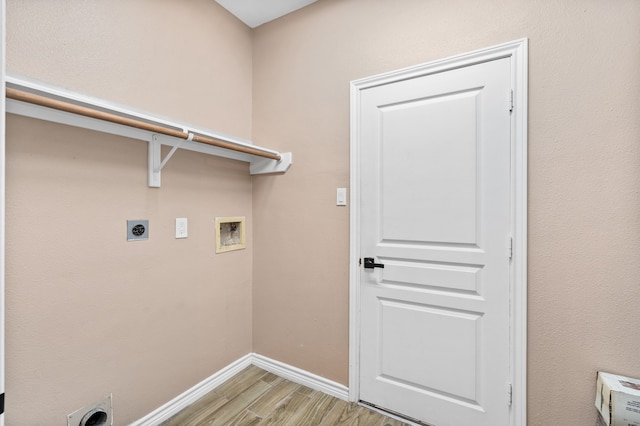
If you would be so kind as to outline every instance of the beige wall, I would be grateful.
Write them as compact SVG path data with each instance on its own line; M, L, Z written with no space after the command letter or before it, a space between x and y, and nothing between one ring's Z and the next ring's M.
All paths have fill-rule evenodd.
M512 1L325 0L251 32L212 1L122 0L108 2L7 0L8 70L243 137L252 137L257 144L294 152L295 165L284 175L249 178L246 165L180 150L164 170L162 189L146 188L146 144L139 142L9 115L7 133L7 424L63 423L66 414L113 391L117 425L135 420L251 350L346 384L348 373L348 208L335 207L335 188L349 185L349 80L525 37L530 38L529 139L529 425L590 425L594 419L594 376L597 369L638 376L639 321L640 205L638 198L640 155L640 79L640 3L634 0ZM246 214L250 238L247 251L215 256L212 248L213 216ZM124 225L127 218L150 218L151 238L148 242L125 243ZM188 240L173 240L173 218L190 217Z
M220 255L214 253L214 216L246 215L251 236L252 186L247 164L179 150L163 170L162 189L147 188L147 145L143 142L9 115L7 125L6 373L7 425L42 425L65 424L67 414L113 391L116 424L123 425L142 417L226 365L251 351L251 237L246 250ZM251 67L252 43L250 30L211 0L181 1L138 0L134 1L11 0L7 1L8 70L80 91L243 137L251 137ZM150 219L150 240L145 242L126 242L126 219ZM189 239L174 239L174 218L189 218Z
M251 138L252 70L252 31L212 0L190 0L187 5L178 0L121 0L99 1L69 0L7 0L7 68L9 72L24 75L88 94L246 138Z
M254 351L347 384L348 372L348 209L335 207L335 188L349 185L349 81L358 78L526 37L530 40L529 73L529 315L528 416L530 426L594 424L595 371L600 369L639 377L640 319L638 277L640 273L640 118L640 3L635 0L607 1L456 0L443 2L423 1L322 0L305 9L257 29L254 36L254 101L253 133L255 142L294 152L295 166L283 176L254 178Z

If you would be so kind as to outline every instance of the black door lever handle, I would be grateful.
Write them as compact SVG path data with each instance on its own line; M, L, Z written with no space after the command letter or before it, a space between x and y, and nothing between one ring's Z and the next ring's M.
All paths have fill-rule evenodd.
M384 264L379 263L375 263L375 262L374 258L364 258L364 268L371 269L378 267L379 268L384 268Z

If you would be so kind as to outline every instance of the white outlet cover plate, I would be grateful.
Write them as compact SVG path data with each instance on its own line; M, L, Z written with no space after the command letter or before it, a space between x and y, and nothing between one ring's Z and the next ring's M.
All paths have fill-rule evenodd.
M176 218L176 229L175 227L176 234L175 238L187 238L188 234L188 219L186 218Z

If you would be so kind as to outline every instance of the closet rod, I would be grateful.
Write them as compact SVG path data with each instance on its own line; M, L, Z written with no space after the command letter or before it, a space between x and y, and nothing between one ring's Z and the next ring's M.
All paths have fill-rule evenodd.
M82 106L49 98L31 93L7 87L6 90L6 98L29 103L87 117L136 128L156 133L187 140L189 137L189 133L174 129L108 113ZM222 148L275 160L282 160L279 154L266 152L250 147L242 146L208 137L199 135L193 135L193 141Z

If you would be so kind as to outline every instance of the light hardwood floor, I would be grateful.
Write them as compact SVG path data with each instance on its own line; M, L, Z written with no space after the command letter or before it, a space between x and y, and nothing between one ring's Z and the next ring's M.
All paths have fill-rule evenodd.
M251 425L275 425L279 426L308 425L399 426L406 424L387 417L353 403L349 403L284 379L254 366L250 366L162 424L161 426L220 425L246 426Z

